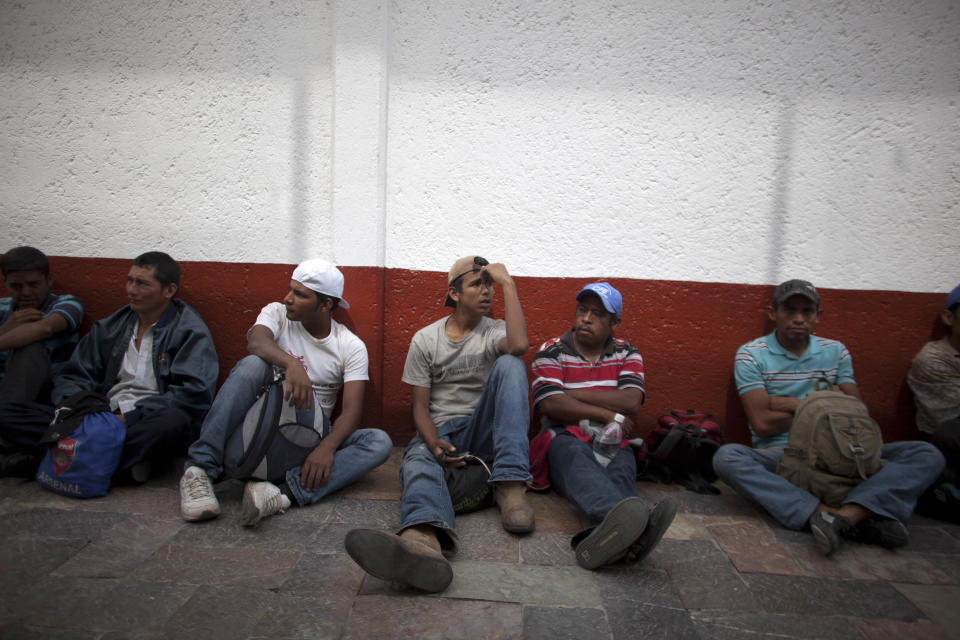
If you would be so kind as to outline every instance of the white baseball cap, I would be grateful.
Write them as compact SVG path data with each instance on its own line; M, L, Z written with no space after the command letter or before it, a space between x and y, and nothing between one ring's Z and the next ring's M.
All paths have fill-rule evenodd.
M299 264L293 272L292 279L317 293L338 298L340 307L349 309L349 305L343 297L344 277L337 267L321 259L310 259Z

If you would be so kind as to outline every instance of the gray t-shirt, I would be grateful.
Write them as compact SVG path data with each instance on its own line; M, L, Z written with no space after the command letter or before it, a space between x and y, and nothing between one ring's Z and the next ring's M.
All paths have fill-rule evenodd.
M455 342L446 337L445 326L448 316L421 329L412 338L401 381L414 386L430 388L430 414L435 426L439 426L452 418L471 415L479 399L495 360L501 355L498 346L500 339L506 336L506 325L504 319L495 320L484 316L479 323L462 341Z

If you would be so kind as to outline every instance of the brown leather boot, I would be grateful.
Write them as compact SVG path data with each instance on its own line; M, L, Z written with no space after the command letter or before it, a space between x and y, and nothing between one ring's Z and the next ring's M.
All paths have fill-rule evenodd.
M430 592L441 592L452 582L453 573L451 565L442 555L439 541L432 530L424 531L417 528L410 528L403 531L399 536L381 531L366 529L355 529L347 533L344 546L350 557L368 573L380 579L405 585Z
M399 535L404 545L411 549L422 547L419 551L423 554L438 558L443 558L441 546L433 527L415 526L403 530Z
M496 502L499 508L504 529L513 533L528 533L533 531L535 527L535 511L526 501L525 494L526 490L525 483L521 481L494 482Z

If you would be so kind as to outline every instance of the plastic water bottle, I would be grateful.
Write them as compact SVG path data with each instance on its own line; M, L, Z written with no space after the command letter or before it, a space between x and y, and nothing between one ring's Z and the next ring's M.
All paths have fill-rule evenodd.
M605 468L617 454L620 448L623 436L622 428L620 423L614 421L607 424L593 436L593 449L595 460Z

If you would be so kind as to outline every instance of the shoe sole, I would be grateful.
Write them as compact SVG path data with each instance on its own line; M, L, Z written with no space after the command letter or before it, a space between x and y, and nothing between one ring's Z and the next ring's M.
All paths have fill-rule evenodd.
M205 509L197 514L189 514L181 510L182 519L189 522L194 522L207 520L216 518L220 515L220 511L218 507L217 509Z
M643 532L630 547L628 555L630 564L637 563L646 558L653 549L657 546L672 523L677 513L677 504L671 499L667 498L656 504L650 512L647 526Z
M353 529L346 534L344 543L348 555L369 574L384 581L395 582L429 592L440 592L448 587L453 577L452 568L447 560L412 553L402 546L397 537L382 531L366 529Z
M649 510L645 503L639 498L627 498L614 505L594 531L577 546L576 557L578 564L585 569L593 570L617 560L624 555L630 546L641 536L648 524Z
M241 515L241 522L243 526L248 527L256 525L261 519L261 512L257 505L251 486L252 483L249 483L245 486L242 498Z

